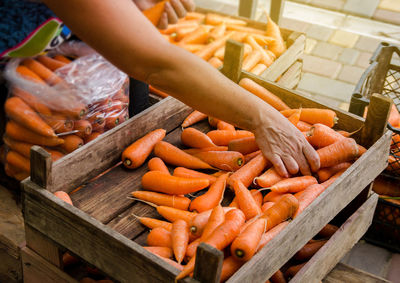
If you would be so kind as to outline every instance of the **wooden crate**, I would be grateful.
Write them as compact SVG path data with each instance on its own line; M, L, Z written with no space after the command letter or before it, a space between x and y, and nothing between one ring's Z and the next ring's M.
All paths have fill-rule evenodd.
M170 96L130 120L99 137L95 143L88 144L52 164L50 157L46 152L37 147L32 150L31 158L32 166L31 178L24 181L24 205L27 246L52 264L61 267L60 248L67 249L87 262L95 266L114 279L123 282L172 282L179 271L138 245L144 243L147 232L131 214L157 216L153 208L126 198L130 192L141 188L140 181L147 169L145 165L133 171L128 171L121 166L120 159L121 152L132 142L155 128L165 128L168 134L165 140L179 146L181 129L180 124L191 109ZM390 108L390 103L379 95L373 96L367 120L335 108L331 108L298 93L240 70L240 62L228 60L222 69L223 73L236 82L247 76L277 95L293 108L304 107L330 108L336 112L339 119L337 127L350 132L360 129L357 141L369 149L354 164L266 246L234 274L228 282L264 282L343 209L364 190L386 166L391 132L385 132L387 114ZM199 254L193 279L186 278L183 282L219 282L218 271L222 263L222 254L209 246L205 245L198 249ZM59 190L70 192L84 184L83 188L71 195L75 207L71 206L55 197L52 193ZM230 41L225 52L241 54L240 44ZM201 130L207 130L209 126L204 122L195 126ZM100 177L90 181L101 173Z

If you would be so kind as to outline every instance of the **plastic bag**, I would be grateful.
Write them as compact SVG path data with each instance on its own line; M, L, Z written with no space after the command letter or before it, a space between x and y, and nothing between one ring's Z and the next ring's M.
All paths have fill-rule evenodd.
M29 175L29 150L32 145L40 145L51 154L54 161L92 140L102 133L116 126L129 118L128 114L129 94L129 78L101 56L82 43L70 42L61 46L47 55L24 59L13 59L7 64L4 75L9 85L9 96L5 104L5 108L8 119L5 135L3 139L7 147L6 164L7 174L19 179L23 176Z

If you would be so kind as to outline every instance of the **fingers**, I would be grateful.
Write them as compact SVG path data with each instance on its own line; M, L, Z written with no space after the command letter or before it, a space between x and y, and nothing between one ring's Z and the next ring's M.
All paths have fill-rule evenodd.
M166 29L168 26L168 17L166 12L163 12L162 16L161 17L157 27L160 29Z
M183 5L187 11L192 12L195 10L195 4L193 0L180 0L180 1Z
M303 153L304 152L300 152L300 153L296 159L296 161L299 167L300 171L303 174L301 175L307 176L311 175L311 173L310 168L306 159Z
M286 167L287 171L291 174L293 175L297 173L299 171L299 167L295 159L292 157L288 155L282 155L281 158Z
M167 13L168 18L168 22L169 24L173 24L177 22L178 21L178 17L174 9L170 3L171 2L166 2L165 4L165 8L164 8L166 13Z
M306 143L303 148L303 153L308 162L308 163L310 166L312 171L315 172L320 168L320 160L319 156L312 146L308 143Z
M182 3L178 0L171 0L170 2L175 11L175 12L178 17L178 18L182 18L186 16L186 10Z
M283 177L288 178L289 176L289 175L284 164L282 160L278 155L275 154L269 157L268 158L268 159L273 165L278 174Z

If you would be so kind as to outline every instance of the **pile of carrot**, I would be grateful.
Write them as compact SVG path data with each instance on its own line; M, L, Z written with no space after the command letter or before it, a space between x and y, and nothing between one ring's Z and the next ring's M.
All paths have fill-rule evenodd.
M21 181L30 175L30 149L32 145L40 145L51 154L53 162L57 160L99 136L103 132L114 127L129 118L128 113L128 78L126 83L111 97L92 102L89 104L81 102L76 96L71 95L67 97L63 89L61 102L56 106L37 95L12 84L10 88L10 96L5 103L5 112L8 118L4 139L7 150L5 164L5 170L7 175ZM22 60L16 68L16 75L32 84L56 87L59 83L65 90L70 88L55 71L72 62L74 58L68 58L62 55L56 55L52 57L43 55L35 58L29 58Z
M312 176L295 175L288 178L283 178L277 174L269 161L264 158L257 145L253 133L239 129L227 123L194 110L182 123L181 141L182 147L177 147L163 140L166 134L166 130L158 129L145 135L126 148L122 155L122 162L129 170L143 166L148 158L148 171L142 177L142 190L130 193L133 199L153 206L163 219L150 218L143 215L135 215L140 222L151 230L148 236L146 249L182 270L177 280L193 273L197 247L202 241L225 252L221 281L225 281L245 262L249 260L276 235L287 226L290 220L298 216L304 210L346 170L365 150L352 139L332 129L337 120L335 112L325 109L291 109L279 98L251 80L241 80L240 84L275 107L295 125L301 129L311 144L316 148L321 160L321 169ZM195 123L208 119L211 130L206 133L196 129ZM222 204L226 190L231 190L234 194L234 199L229 203Z

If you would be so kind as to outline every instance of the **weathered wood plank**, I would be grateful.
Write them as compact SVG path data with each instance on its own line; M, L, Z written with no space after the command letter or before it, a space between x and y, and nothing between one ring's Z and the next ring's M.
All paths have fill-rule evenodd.
M44 283L48 282L67 283L79 283L77 281L61 270L51 264L39 255L30 249L26 247L21 250L22 261L24 280L25 283Z
M321 281L324 283L341 283L345 282L360 283L388 283L392 282L377 276L373 274L363 271L342 263L340 263L327 275L328 276Z
M30 177L31 175L31 180L43 188L48 188L51 183L52 162L50 153L49 153L39 146L33 145L30 151L30 161L31 167L30 165L31 170Z
M52 180L52 186L48 189L52 192L59 190L69 192L88 180L96 176L118 162L122 151L131 143L153 129L159 128L163 128L169 131L177 127L179 124L190 111L190 108L172 97L164 99L122 124L98 137L95 143L90 143L63 157L53 164Z
M254 19L255 17L256 12L257 8L258 0L241 0L239 1L238 14L239 16L244 17L251 19Z
M285 87L289 89L294 89L298 84L301 78L301 72L303 64L302 61L298 60L287 70L277 82L278 85Z
M386 157L390 141L391 132L386 132L374 145L349 168L327 189L280 233L249 261L238 270L227 282L264 282L316 234L320 230L370 183L382 172L387 165Z
M291 280L290 283L305 282L319 282L340 260L358 241L364 234L370 225L371 224L378 198L378 194L373 194L340 228L329 240L307 263Z
M271 1L270 16L273 21L277 24L279 25L280 20L282 17L283 12L285 3L285 0L273 0L275 1Z
M193 278L201 282L215 283L219 283L221 275L223 259L224 259L224 253L205 243L201 243L198 247L196 253L196 263Z
M24 182L24 188L25 196L24 200L25 214L25 222L40 232L45 234L52 240L74 253L79 255L83 259L108 274L115 279L124 282L144 282L173 281L179 271L165 262L163 260L144 249L134 242L99 222L77 208L70 205L59 199L49 192L40 188L35 184L28 180Z
M239 79L241 71L242 65L243 55L243 51L244 47L243 43L238 42L233 40L228 40L225 47L224 64L223 64L221 72L227 77L234 82L237 83Z
M22 270L21 260L20 255L16 258L8 253L0 247L0 282L15 283L21 282L23 277Z

